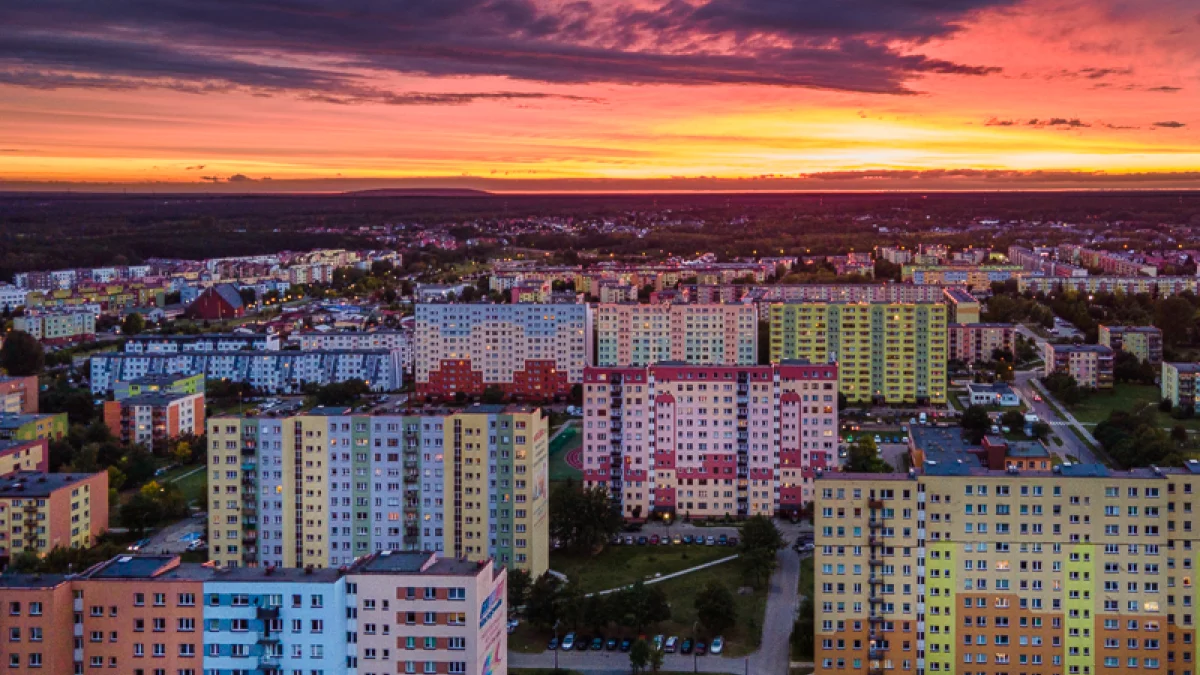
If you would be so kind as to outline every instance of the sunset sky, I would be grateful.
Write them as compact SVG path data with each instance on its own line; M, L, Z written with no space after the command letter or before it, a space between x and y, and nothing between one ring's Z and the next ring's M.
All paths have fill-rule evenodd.
M148 187L237 191L436 185L523 189L641 189L743 185L796 189L941 187L1200 186L1200 5L1194 0L497 0L4 0L0 5L0 189Z

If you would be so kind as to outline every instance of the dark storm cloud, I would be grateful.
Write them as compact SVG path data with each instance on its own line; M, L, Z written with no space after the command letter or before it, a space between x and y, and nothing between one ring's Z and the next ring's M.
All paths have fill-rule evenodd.
M550 83L757 84L910 94L909 81L923 73L986 75L998 69L931 58L899 47L950 34L973 10L1010 5L1015 0L699 0L667 0L651 10L606 2L537 3L531 0L406 0L389 4L364 0L212 0L197 3L190 0L7 0L0 28L0 82L30 87L160 87L200 93L241 89L264 95L287 91L333 102L379 101L396 104L455 104L483 98L519 98L508 92L446 94L380 91L375 83L380 72L437 76L501 76L524 81Z
M1183 128L1187 124L1176 121L1161 121L1159 122L1154 122L1152 126L1160 128Z

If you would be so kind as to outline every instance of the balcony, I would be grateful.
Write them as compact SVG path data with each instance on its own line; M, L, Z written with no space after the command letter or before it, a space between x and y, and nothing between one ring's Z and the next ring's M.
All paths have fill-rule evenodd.
M883 509L883 501L879 499L873 499L868 500L868 507L872 509Z
M258 620L267 620L278 619L280 615L280 609L277 607L257 607L255 615Z

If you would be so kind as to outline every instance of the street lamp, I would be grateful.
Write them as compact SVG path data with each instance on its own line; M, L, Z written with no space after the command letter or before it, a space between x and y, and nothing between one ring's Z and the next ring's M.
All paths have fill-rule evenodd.
M698 620L693 622L692 631L693 651L694 673L698 673L698 653L695 649L695 644L697 632Z
M556 619L554 626L555 643L554 656L554 668L557 672L559 668L558 656L561 646L558 641L558 629L560 624L560 620Z

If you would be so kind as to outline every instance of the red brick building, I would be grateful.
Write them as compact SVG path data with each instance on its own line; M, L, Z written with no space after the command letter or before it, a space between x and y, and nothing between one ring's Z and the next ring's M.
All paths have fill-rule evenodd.
M221 320L242 317L245 313L245 307L238 289L233 284L217 284L203 291L188 307L185 314L189 319L212 320Z

